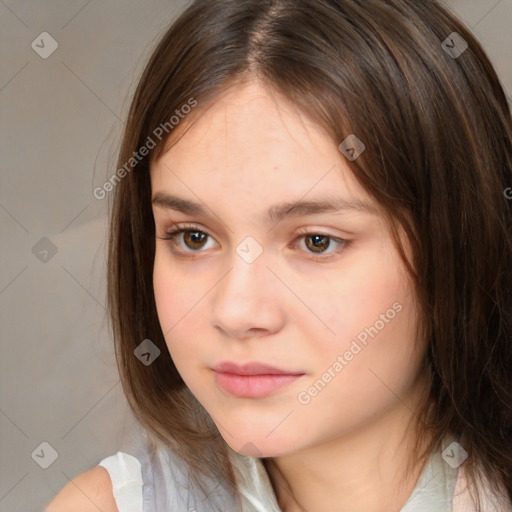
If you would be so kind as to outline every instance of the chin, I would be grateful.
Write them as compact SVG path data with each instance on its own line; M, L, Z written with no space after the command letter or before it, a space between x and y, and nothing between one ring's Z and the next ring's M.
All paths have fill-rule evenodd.
M290 439L284 439L277 436L273 439L273 434L266 438L270 429L265 429L264 433L254 431L251 433L246 430L237 435L236 431L230 431L232 435L226 434L223 438L230 448L240 454L249 457L255 457L259 458L284 456L297 450L297 446L290 442Z

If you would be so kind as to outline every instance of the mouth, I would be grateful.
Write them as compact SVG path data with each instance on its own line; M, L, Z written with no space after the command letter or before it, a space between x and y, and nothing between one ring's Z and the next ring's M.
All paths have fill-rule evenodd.
M285 370L261 363L251 363L243 365L239 365L230 362L226 362L218 365L213 368L217 385L222 389L231 395L241 398L260 398L274 393L301 378L306 373L302 372Z

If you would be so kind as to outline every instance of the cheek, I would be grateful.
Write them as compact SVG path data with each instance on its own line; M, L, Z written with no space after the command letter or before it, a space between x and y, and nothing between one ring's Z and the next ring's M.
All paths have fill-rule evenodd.
M391 277L389 273L380 275L381 280L368 283L377 286L383 285L380 291L368 294L369 287L356 286L344 298L343 309L337 320L331 319L337 336L317 338L314 347L310 346L307 360L312 361L312 377L301 387L298 399L305 422L315 423L310 430L321 432L327 436L357 428L405 399L417 376L424 353L423 347L418 345L415 335L416 319L415 305L398 275Z
M165 259L161 254L161 250L157 249L155 259L153 274L153 283L156 306L161 328L165 335L175 324L178 317L178 309L183 302L178 301L178 290L180 290L180 286L172 272L165 264Z
M319 305L319 315L336 335L331 332L332 342L351 339L377 323L378 330L387 331L397 330L403 318L414 313L412 303L413 295L409 280L402 263L390 243L379 242L372 247L355 252L345 260L344 268L330 280L328 286L323 286L322 294L317 296L316 301L313 294L309 295L312 304ZM381 320L382 313L386 317ZM401 308L401 312L395 311Z
M164 334L173 332L183 325L195 325L197 321L197 314L201 305L200 301L206 292L204 278L199 277L201 273L185 272L175 267L166 253L166 247L157 247L155 258L153 274L153 286L157 311L161 327Z
M216 349L212 346L205 346L204 341L208 326L209 319L204 310L208 299L207 295L216 282L214 275L212 284L204 279L208 268L201 269L196 265L188 267L171 261L166 249L163 245L156 250L153 274L153 283L156 307L160 325L170 354L178 372L193 394L197 396L202 396L203 370L199 368L208 364L215 356L209 352ZM198 364L190 364L193 360Z
M170 263L164 248L157 248L155 258L153 277L153 283L156 307L160 325L171 356L180 374L184 369L182 363L193 348L190 342L194 339L193 331L198 328L197 316L200 298L202 294L200 283L192 276L186 276L176 270Z
M323 389L323 381L331 381L322 392L323 397L317 401L317 405L332 403L351 409L354 414L364 415L365 405L376 410L384 403L393 398L389 390L403 390L408 388L417 375L425 349L416 338L417 311L411 284L402 262L392 245L379 244L379 248L357 253L351 261L347 261L347 271L343 273L326 288L330 292L321 300L325 322L335 334L329 333L325 336L316 336L315 346L310 348L310 360L315 361L313 383L320 379L319 388ZM329 371L337 377L331 378ZM314 336L312 328L309 337Z

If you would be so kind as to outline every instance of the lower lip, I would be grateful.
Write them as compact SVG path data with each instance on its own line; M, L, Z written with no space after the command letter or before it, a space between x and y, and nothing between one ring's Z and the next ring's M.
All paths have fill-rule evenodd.
M215 372L216 383L223 389L232 395L242 398L258 398L266 396L290 384L304 375L271 374L265 375L242 375L220 372Z

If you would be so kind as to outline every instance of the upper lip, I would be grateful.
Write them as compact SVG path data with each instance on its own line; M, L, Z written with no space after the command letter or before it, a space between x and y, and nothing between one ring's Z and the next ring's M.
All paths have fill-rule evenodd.
M290 371L277 368L273 366L257 362L252 362L241 365L231 362L223 362L213 367L213 370L219 372L241 375L268 375L272 374L279 375L303 375L304 372Z

